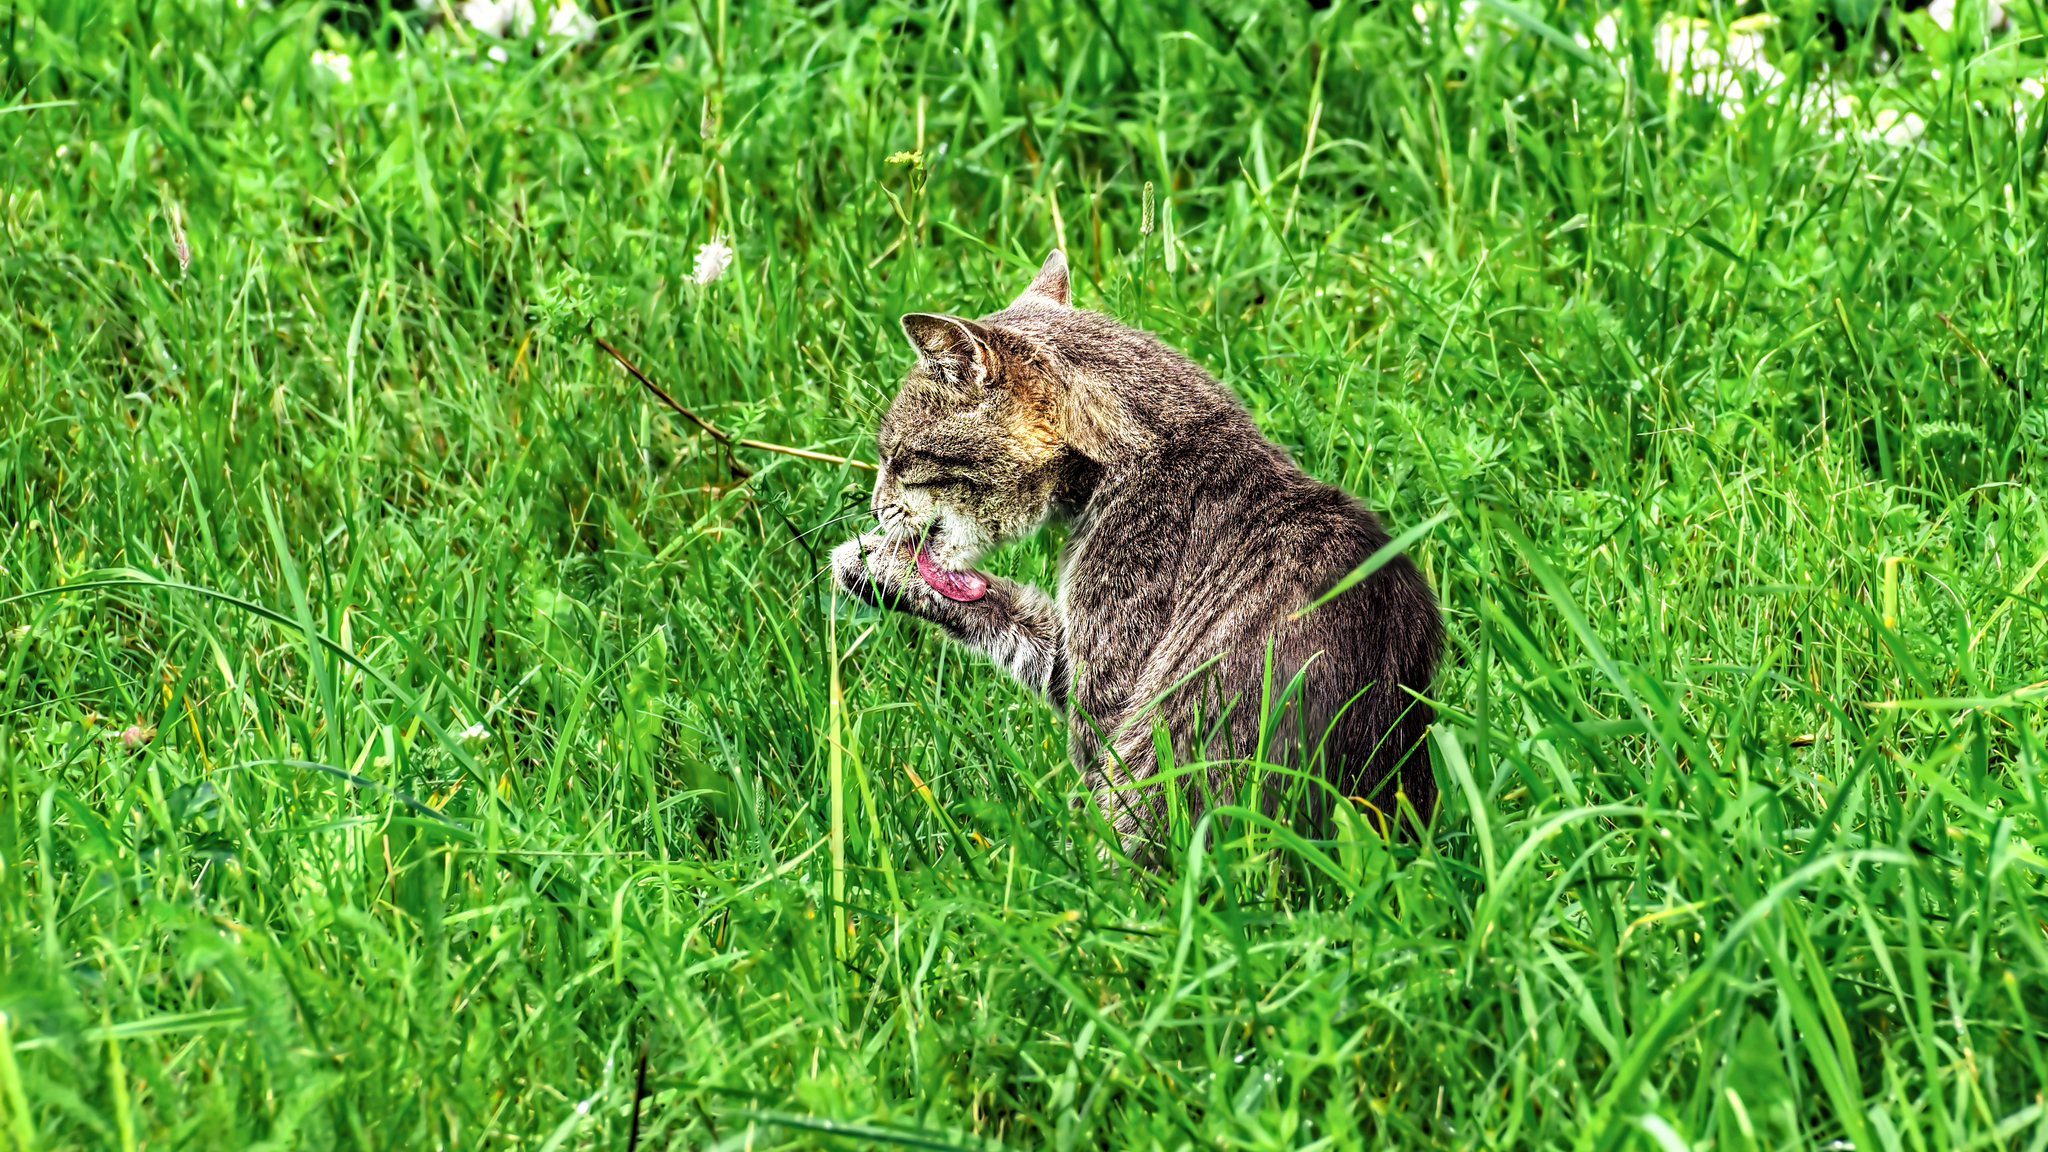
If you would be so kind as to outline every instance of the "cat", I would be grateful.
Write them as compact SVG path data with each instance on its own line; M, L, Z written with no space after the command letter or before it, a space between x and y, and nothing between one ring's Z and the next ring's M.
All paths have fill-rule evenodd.
M1153 336L1072 304L1067 261L1057 249L1011 306L978 319L914 312L900 321L919 358L878 426L879 469L870 506L879 526L834 550L833 576L851 596L934 623L1046 698L1069 722L1069 752L1090 794L1135 862L1158 862L1169 804L1162 785L1144 785L1159 768L1155 727L1164 726L1175 765L1207 764L1180 776L1181 797L1192 819L1210 804L1237 803L1248 756L1317 774L1341 795L1362 797L1400 827L1397 791L1426 823L1437 791L1422 738L1434 716L1425 701L1444 636L1434 593L1406 556L1399 556L1328 603L1296 616L1390 540L1377 518L1341 489L1311 479L1259 431L1234 393ZM1055 516L1070 522L1054 593L974 570L974 562L993 545L1030 534ZM1267 775L1263 806L1327 829L1332 797L1283 771Z

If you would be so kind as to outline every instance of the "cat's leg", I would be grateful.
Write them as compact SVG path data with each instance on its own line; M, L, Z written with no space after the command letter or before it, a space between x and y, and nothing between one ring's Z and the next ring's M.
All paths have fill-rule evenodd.
M962 644L984 654L1005 671L1058 706L1064 706L1068 680L1060 615L1052 598L1039 588L998 577L988 577L986 593L973 601L956 601L936 592L917 574L912 549L881 534L869 534L843 543L832 555L833 572L841 588L868 604L897 610L937 625Z
M1092 799L1117 836L1124 856L1144 869L1155 869L1165 861L1166 803L1161 784L1143 785L1158 773L1156 750L1149 728L1114 739L1093 768L1082 775Z

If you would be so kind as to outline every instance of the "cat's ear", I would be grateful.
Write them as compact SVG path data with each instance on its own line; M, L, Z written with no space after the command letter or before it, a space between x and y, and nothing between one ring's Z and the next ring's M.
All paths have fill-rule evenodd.
M1054 248L1032 282L1013 304L1013 306L1034 303L1048 303L1060 306L1070 306L1071 295L1069 270L1063 251Z
M978 387L991 383L993 375L994 354L987 342L987 331L973 322L956 317L926 313L910 313L901 318L902 327L922 362L934 372L950 382L971 387Z

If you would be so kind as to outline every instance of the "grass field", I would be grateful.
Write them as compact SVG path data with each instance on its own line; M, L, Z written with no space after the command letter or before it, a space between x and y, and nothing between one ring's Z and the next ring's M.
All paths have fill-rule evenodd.
M315 2L13 0L0 75L0 1148L995 1148L1535 1147L1910 1152L2048 1148L2048 726L2048 406L2043 406L2043 14L1958 0L1948 21L1778 0L1690 8L1132 0L597 6L595 39L494 39L462 22ZM1173 831L1173 861L1155 875L1107 866L1051 712L914 624L850 610L819 579L826 550L856 530L869 472L717 442L652 401L589 337L600 334L725 434L869 460L868 430L910 360L899 313L999 307L1056 244L1071 253L1080 302L1157 331L1224 378L1303 464L1409 528L1452 635L1431 750L1444 793L1426 842L1381 841L1361 819L1328 840L1231 811ZM1049 582L1056 538L998 554L994 570ZM737 252L723 277L694 282L697 249L721 237Z

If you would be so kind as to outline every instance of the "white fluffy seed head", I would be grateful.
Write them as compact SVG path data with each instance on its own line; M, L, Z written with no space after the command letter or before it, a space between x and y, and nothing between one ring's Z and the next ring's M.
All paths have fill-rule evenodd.
M725 272L733 257L733 249L720 237L714 237L711 241L698 247L692 278L697 285L707 285L716 280Z

